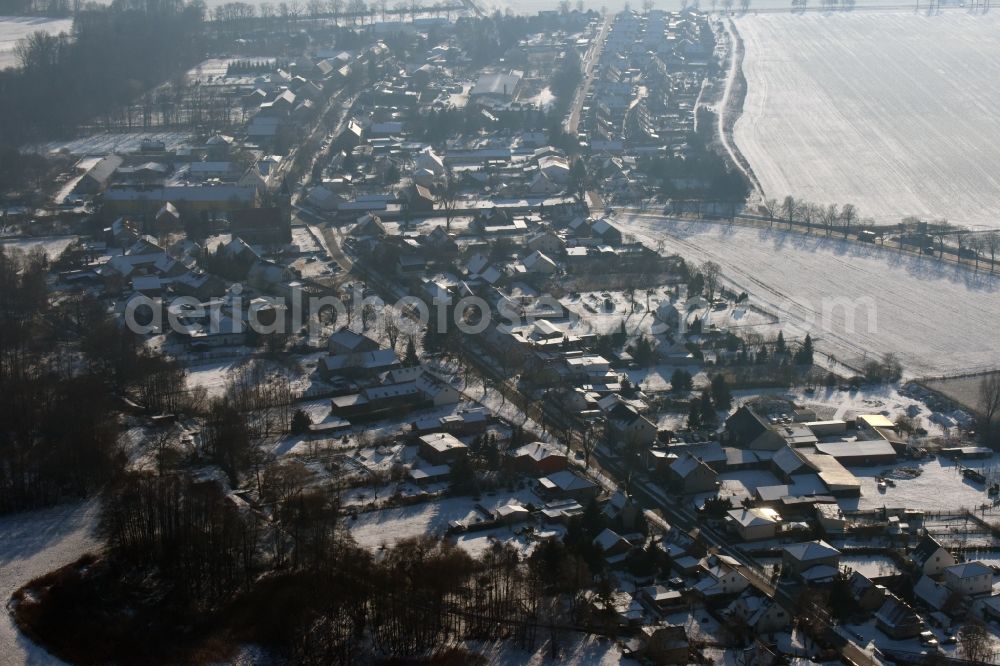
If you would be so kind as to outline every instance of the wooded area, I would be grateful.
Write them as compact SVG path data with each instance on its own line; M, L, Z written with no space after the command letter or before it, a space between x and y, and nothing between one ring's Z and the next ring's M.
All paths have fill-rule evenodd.
M198 61L203 51L201 43L204 5L186 4L178 0L117 0L108 7L89 6L75 14L73 35L52 35L42 32L34 32L15 48L21 67L0 71L0 147L15 147L70 131L81 123L112 115L136 97Z

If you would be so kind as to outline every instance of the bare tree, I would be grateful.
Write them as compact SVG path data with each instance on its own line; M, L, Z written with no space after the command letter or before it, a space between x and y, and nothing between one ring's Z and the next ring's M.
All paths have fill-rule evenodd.
M984 377L980 382L979 395L979 407L981 422L981 431L985 442L993 444L1000 429L1000 383L1000 372L994 372Z
M857 218L857 210L853 204L848 203L843 206L841 213L841 219L844 225L843 236L846 240L848 236L849 230L852 224Z
M827 235L828 237L840 216L837 204L829 204L822 214L822 221Z
M983 662L991 651L991 642L989 634L983 623L977 619L969 619L959 630L958 635L961 651L966 660L977 663Z
M768 198L763 201L762 205L768 216L770 226L773 227L774 220L779 210L779 205L776 199L772 198Z
M781 208L782 212L786 219L790 230L794 222L794 218L799 209L799 205L795 198L788 194L783 201Z
M999 248L1000 250L1000 232L992 231L987 234L984 241L985 246L990 255L990 273L994 272L996 263L996 255Z
M458 184L451 172L445 174L445 181L441 189L440 199L441 205L445 212L446 220L446 231L450 233L450 227L458 201Z
M711 261L707 261L701 265L700 270L704 278L704 284L709 293L709 301L714 300L715 291L718 288L721 271L721 267L716 263Z
M393 307L385 306L382 311L382 327L384 332L388 339L390 348L395 352L401 331L396 311Z

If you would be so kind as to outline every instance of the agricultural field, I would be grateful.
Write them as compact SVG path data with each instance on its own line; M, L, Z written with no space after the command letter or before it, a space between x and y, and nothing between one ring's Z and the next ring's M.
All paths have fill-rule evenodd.
M68 33L72 31L72 19L53 19L41 17L22 17L0 16L0 69L17 66L18 64L14 51L17 41L36 31L43 31L51 34Z
M751 303L779 316L784 323L785 337L801 337L809 330L818 350L854 367L861 367L866 359L879 358L889 352L897 353L908 376L937 376L989 370L1000 364L1000 348L996 343L996 321L1000 320L1000 277L943 264L931 258L900 254L890 248L788 232L673 219L652 215L619 215L614 220L622 229L653 246L662 239L664 251L676 253L695 264L711 260L721 265L723 281L750 295Z
M781 200L786 194L818 203L854 203L865 216L892 223L907 215L947 220L960 225L1000 227L1000 146L986 138L995 132L994 111L1000 103L1000 15L975 15L955 8L934 16L913 12L874 12L747 15L734 21L746 49L743 67L748 89L743 112L734 129L734 139L758 177L767 196Z

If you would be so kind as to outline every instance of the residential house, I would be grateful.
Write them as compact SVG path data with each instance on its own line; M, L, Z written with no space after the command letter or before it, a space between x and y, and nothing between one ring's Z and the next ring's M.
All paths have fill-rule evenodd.
M555 446L541 442L535 442L515 449L508 454L515 469L523 473L533 476L545 476L566 469L568 462L565 452L558 450Z
M611 433L627 444L649 445L655 441L657 434L657 427L628 403L617 401L605 414Z
M738 594L749 588L750 582L739 570L739 563L731 557L724 555L712 555L703 559L700 563L702 570L700 579L693 588L695 592L705 597L718 597Z
M943 611L948 609L949 601L954 598L959 600L962 595L954 592L944 585L934 580L925 574L918 580L913 589L915 599L933 611ZM965 605L960 603L957 605Z
M539 480L540 489L546 496L557 499L572 499L582 503L596 498L601 488L594 482L567 469L549 475Z
M644 626L641 630L642 647L639 652L641 656L656 664L689 664L689 642L684 627L679 625L658 625L656 626Z
M830 579L837 574L841 552L823 540L817 540L787 545L782 550L782 563L783 569L797 576L815 580L823 580L828 573ZM815 569L810 576L805 574Z
M877 628L891 638L897 640L905 640L919 635L922 630L922 622L910 606L890 592L887 592L885 600L874 616Z
M991 593L993 584L993 569L980 561L973 561L952 565L943 570L945 587L964 596L972 596Z
M415 183L408 191L407 202L407 206L409 211L417 213L428 213L433 212L435 199L430 190L423 186Z
M157 213L154 219L154 227L157 233L162 233L177 230L181 228L181 215L175 206L170 202L166 202Z
M854 571L851 576L848 582L851 596L859 610L867 612L873 612L882 607L886 593L886 589L882 586L876 584L858 571Z
M674 590L662 585L654 585L642 588L637 591L639 599L651 610L660 613L668 613L677 610L683 610L688 604L684 594L679 590Z
M601 549L601 553L609 564L622 564L628 554L633 548L632 544L616 532L606 527L594 540L593 544Z
M548 275L554 274L558 270L556 262L541 252L536 250L524 258L521 263L527 273L532 273Z
M110 183L117 169L122 165L124 158L118 155L110 155L101 159L82 176L74 187L74 192L78 194L95 195L105 190Z
M927 533L909 554L907 558L909 562L919 569L921 573L931 576L937 576L943 573L945 569L957 564L954 556L941 546L933 536Z
M753 588L747 587L723 612L731 621L748 630L757 637L783 630L789 626L791 618L788 612L779 604L772 599L758 594Z
M318 371L325 381L340 377L352 379L371 379L384 372L401 367L400 359L392 349L380 349L375 351L332 355L322 358L318 364Z
M777 512L773 509L765 508L742 508L728 511L727 521L743 541L749 541L774 538L781 519Z
M357 333L345 327L330 336L328 343L329 351L333 354L351 354L363 352L373 352L379 350L380 346L378 342L368 336L361 333Z
M529 237L524 245L532 252L538 251L550 257L556 257L563 253L565 246L565 242L557 235L551 231L547 230L543 230Z
M432 433L419 437L419 449L421 457L435 465L450 464L467 455L469 447L449 433Z
M702 460L685 452L670 465L668 473L670 484L682 494L692 494L715 491L718 484L718 473Z

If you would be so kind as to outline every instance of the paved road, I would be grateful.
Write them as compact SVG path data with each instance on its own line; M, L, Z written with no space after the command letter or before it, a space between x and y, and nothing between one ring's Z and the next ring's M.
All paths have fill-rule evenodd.
M612 15L605 16L599 29L597 37L592 42L582 61L584 78L575 95L565 126L566 132L574 136L577 132L581 113L587 94L598 71L596 67L602 53L605 39L612 21Z

